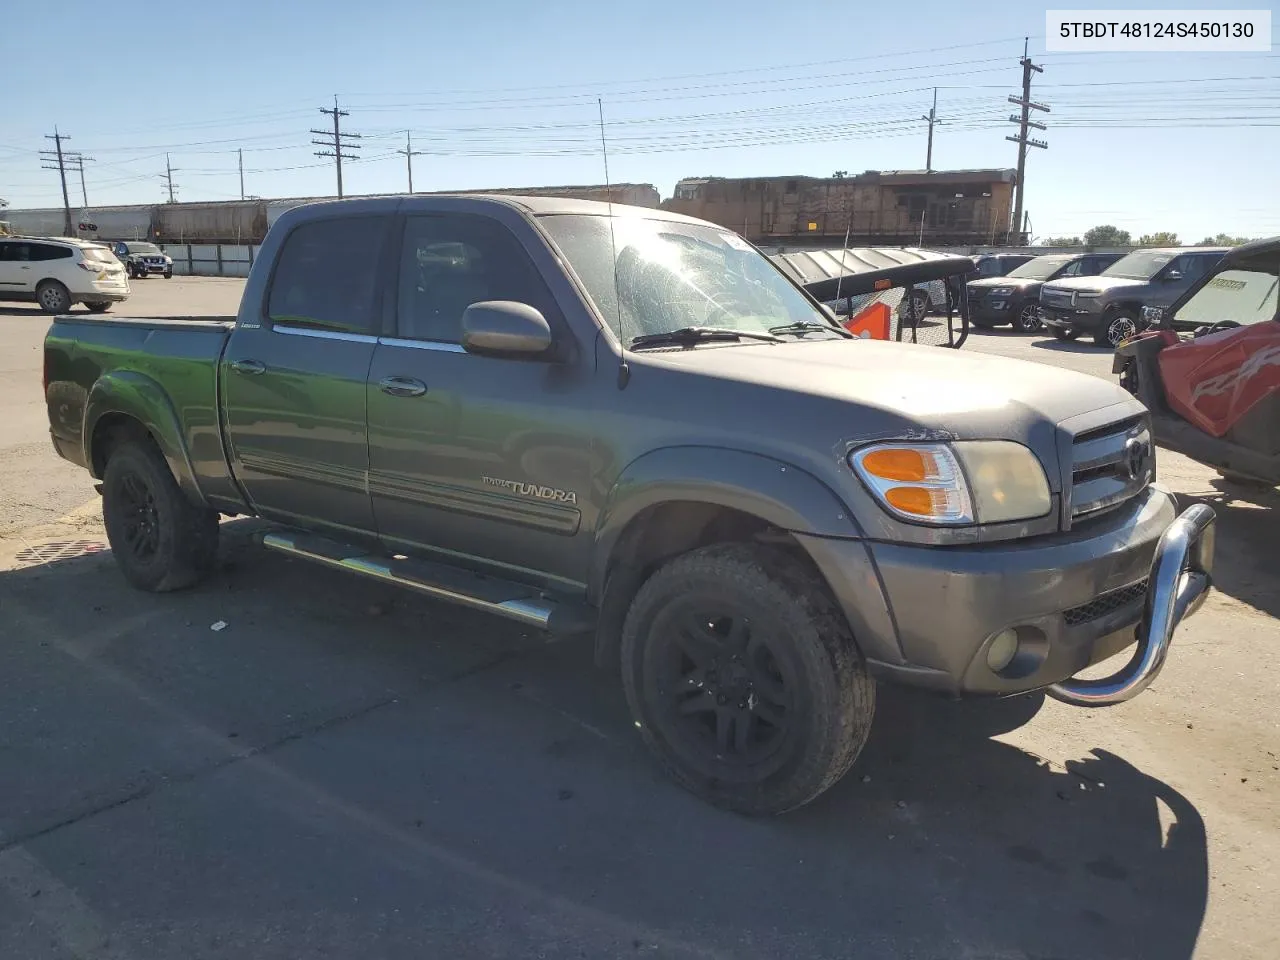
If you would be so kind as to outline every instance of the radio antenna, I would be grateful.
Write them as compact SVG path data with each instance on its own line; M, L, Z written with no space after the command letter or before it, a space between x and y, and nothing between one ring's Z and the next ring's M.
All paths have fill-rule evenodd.
M617 384L619 389L624 389L629 381L630 371L625 352L626 348L623 333L620 286L618 276L617 254L612 203L612 191L608 168L607 145L603 112L602 98L597 97L597 102L602 151L611 246L611 257L615 290L615 305L620 353Z
M839 305L842 282L846 263L845 263L851 231L852 221L852 211L851 209L844 241L844 245L841 251L840 264L841 272L837 279L836 297L835 298L837 305ZM852 303L850 306L850 317L852 312Z

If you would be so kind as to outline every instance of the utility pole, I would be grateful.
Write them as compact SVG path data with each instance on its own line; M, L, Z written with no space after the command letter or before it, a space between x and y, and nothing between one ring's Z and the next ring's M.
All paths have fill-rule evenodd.
M934 126L943 122L936 118L937 96L937 88L933 88L933 103L929 113L920 118L928 123L928 142L927 149L926 170L927 174L932 172L932 153Z
M240 199L245 200L244 179L243 156L243 149L238 148L238 164L239 172L240 194Z
M311 129L310 133L326 139L312 139L313 144L327 148L314 154L322 157L331 156L335 158L337 181L337 194L339 198L343 197L342 159L353 160L357 158L355 154L343 153L347 150L358 150L361 145L345 142L348 140L361 138L359 134L343 133L340 128L340 117L349 116L348 112L339 109L337 96L335 93L333 109L319 108L322 113L333 116L333 131Z
M168 202L172 204L176 202L175 195L175 186L173 180L173 174L176 170L171 167L170 156L166 152L166 171L164 175L167 183Z
M1030 95L1032 74L1043 72L1043 67L1033 63L1027 53L1027 42L1024 38L1024 55L1020 61L1023 73L1021 97L1008 96L1008 101L1021 107L1020 115L1010 116L1009 121L1019 124L1019 136L1006 136L1006 140L1019 144L1017 171L1017 179L1015 185L1015 209L1011 227L1021 233L1023 229L1023 218L1026 156L1028 145L1046 149L1048 145L1044 140L1031 139L1028 135L1029 128L1045 130L1047 125L1030 119L1030 110L1050 112L1049 106L1031 101Z
M395 151L406 157L408 178L408 191L411 195L414 191L413 186L412 157L418 155L422 155L422 151L414 151L412 147L410 131L406 131L406 149Z
M88 209L87 191L85 182L84 167L84 161L92 161L96 158L86 157L79 153L69 153L65 155L68 166L78 171L82 189L82 199L84 208Z
M55 141L55 151L40 151L40 156L44 162L43 169L58 170L60 175L64 207L64 222L65 236L74 237L70 204L66 180L66 160L62 148L63 142L71 138L66 135L61 135L55 126L55 135L46 135L45 138ZM56 158L56 166L51 164Z

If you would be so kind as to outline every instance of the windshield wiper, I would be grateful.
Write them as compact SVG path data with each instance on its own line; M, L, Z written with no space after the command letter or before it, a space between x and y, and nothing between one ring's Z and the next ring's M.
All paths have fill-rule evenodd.
M632 348L673 344L692 346L698 343L750 339L768 342L783 342L780 337L770 333L722 328L689 326L670 331L633 337L629 344Z
M826 332L834 333L841 337L850 339L855 338L852 333L840 327L818 321L798 321L769 328L769 333L775 335L789 333Z

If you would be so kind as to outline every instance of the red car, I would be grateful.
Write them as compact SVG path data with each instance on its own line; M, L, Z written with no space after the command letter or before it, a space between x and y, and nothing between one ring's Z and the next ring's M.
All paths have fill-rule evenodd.
M1112 365L1122 384L1151 410L1156 443L1216 468L1227 479L1272 486L1280 483L1280 243L1280 237L1248 243L1227 253L1215 267L1167 310L1147 330L1119 344Z

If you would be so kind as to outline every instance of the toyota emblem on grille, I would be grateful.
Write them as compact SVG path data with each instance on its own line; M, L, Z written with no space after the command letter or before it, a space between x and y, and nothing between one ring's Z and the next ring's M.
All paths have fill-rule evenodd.
M1141 478L1144 472L1145 462L1149 454L1149 444L1136 437L1130 437L1125 444L1125 458L1122 464L1130 480L1137 480Z

